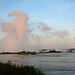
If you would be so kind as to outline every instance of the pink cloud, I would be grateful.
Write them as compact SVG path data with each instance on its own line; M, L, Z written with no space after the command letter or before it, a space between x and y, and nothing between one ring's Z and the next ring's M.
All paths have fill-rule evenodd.
M24 34L26 34L27 30L27 24L28 18L27 13L25 13L20 11L16 11L8 15L9 17L14 16L12 17L17 16L17 19L12 21L11 26L12 24L12 28L14 28L17 34L17 36L19 40L23 40L24 38Z
M2 31L7 33L7 36L2 40L4 40L3 43L3 47L6 49L11 49L17 47L19 44L20 43L23 41L27 32L28 27L27 26L28 17L27 13L25 13L20 11L16 11L11 13L7 16L9 17L13 16L14 18L16 15L17 19L12 21L11 23L7 22L6 23L2 23Z

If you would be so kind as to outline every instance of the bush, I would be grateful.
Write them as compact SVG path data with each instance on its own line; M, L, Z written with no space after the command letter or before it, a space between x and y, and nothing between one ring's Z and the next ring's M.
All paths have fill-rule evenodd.
M33 66L26 66L20 65L22 66L18 66L15 64L11 64L10 60L9 62L6 63L0 62L0 75L45 75L40 69L36 68Z

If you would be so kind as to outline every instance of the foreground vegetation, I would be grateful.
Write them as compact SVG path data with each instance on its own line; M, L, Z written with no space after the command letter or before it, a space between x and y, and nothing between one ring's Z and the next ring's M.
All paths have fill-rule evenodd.
M0 62L0 75L45 75L41 70L32 66L24 66L22 65L23 66L18 66L14 64L11 64L11 62L7 62L7 63Z

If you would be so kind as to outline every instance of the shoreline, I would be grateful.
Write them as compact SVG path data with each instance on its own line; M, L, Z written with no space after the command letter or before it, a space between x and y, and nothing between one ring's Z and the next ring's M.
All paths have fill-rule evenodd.
M34 52L36 51L32 52L28 52L22 51L20 52L4 52L0 53L1 54L12 54L25 55L34 55L39 54L52 53L63 53L60 51L56 51L44 52Z

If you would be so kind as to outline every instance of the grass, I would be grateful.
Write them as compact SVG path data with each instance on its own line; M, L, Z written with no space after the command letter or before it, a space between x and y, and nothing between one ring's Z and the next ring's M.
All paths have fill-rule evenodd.
M29 54L33 55L46 53L63 53L60 51L51 50L47 52L39 51L41 52L34 52L36 51L32 52L28 52L24 51L18 52L4 52L0 53L1 54L12 54L25 55L29 55Z
M35 55L39 53L35 52L28 52L22 51L24 52L19 52L16 54L24 54L29 55L27 54Z
M20 65L22 66L18 66L15 64L11 64L10 60L9 62L6 63L0 62L0 75L45 75L40 69L36 68L33 66L26 66Z
M0 53L1 54L19 54L19 55L21 54L24 55L22 54L27 55L29 54L34 55L38 54L38 53L34 51L35 52L28 52L23 51L19 52L4 52Z

